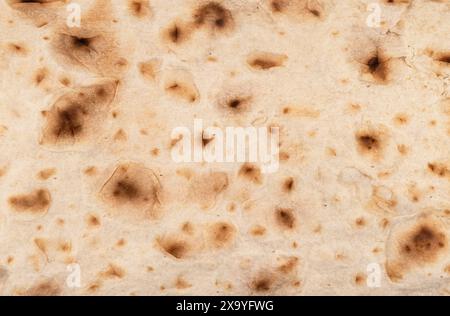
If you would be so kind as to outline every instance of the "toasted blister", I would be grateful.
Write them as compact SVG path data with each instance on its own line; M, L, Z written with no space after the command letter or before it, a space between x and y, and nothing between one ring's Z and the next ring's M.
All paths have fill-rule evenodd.
M420 275L425 276L423 282L431 282L445 275L445 268L448 263L449 255L449 229L448 224L443 220L439 211L433 212L425 212L403 220L398 220L392 228L386 244L386 261L385 268L390 281L394 282L410 284L418 281L417 276Z
M162 187L158 179L153 171L140 164L131 162L118 165L111 175L103 184L99 192L99 197L112 217L127 218L130 220L142 219L155 219L161 216L161 202Z
M57 99L49 109L42 112L44 118L44 122L41 135L40 144L51 148L62 149L78 145L91 144L98 142L99 133L110 116L110 105L115 100L118 84L118 80L103 80L91 85L80 87L68 92Z
M110 2L97 1L86 10L82 12L80 25L74 27L68 25L66 21L57 23L52 29L52 33L50 45L56 59L60 62L63 67L73 67L90 72L99 76L108 77L120 78L129 67L129 63L124 56L124 51L113 22L114 18Z
M166 72L163 85L164 90L167 95L172 98L176 100L182 101L188 103L194 103L199 101L200 95L199 91L195 83L194 78L190 72L186 70L180 69L171 69Z

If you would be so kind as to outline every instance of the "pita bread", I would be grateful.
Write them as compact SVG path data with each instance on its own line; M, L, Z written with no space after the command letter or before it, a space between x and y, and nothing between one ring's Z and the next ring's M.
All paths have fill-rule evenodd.
M450 80L450 0L263 0L203 0L45 1L0 1L0 228L0 295L446 295L450 294ZM175 162L172 151L182 144L197 143L201 149L216 147L223 140L202 130L190 139L171 137L178 127L192 131L196 121L224 132L229 127L279 128L279 168L266 173L260 161L210 162L205 161Z

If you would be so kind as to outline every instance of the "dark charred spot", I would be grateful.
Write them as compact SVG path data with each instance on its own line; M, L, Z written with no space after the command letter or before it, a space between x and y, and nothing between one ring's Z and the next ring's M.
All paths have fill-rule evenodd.
M179 20L174 20L168 27L164 29L163 33L163 39L168 42L174 44L181 44L187 41L190 37L192 33L192 26L184 22Z
M48 190L44 189L39 189L29 194L18 195L10 197L8 201L10 205L15 211L20 212L26 212L39 213L46 212L51 202L51 196Z
M176 25L174 25L169 31L169 35L172 41L172 42L177 43L179 40L181 33L181 32L180 28Z
M449 63L450 63L450 54L449 56L445 56L438 59L440 62Z
M93 42L93 38L84 37L72 36L71 37L71 45L76 49L90 49Z
M321 12L319 10L315 9L308 9L311 14L317 17L321 17Z
M377 53L376 55L369 57L365 63L367 67L368 71L372 76L374 79L382 83L383 83L387 82L389 73L389 68L388 66L389 60L383 58Z
M233 109L237 109L242 104L242 100L235 98L233 99L232 99L228 102L228 106Z
M277 208L275 212L275 219L278 225L283 228L286 229L290 229L288 230L295 228L296 224L296 220L295 215L293 209L285 208Z
M195 11L193 16L194 18L194 23L198 26L204 26L206 25L213 29L217 29L221 30L229 26L233 23L233 20L231 12L220 4L216 2L211 2L202 6Z
M271 275L266 275L256 278L251 284L251 289L256 292L262 293L271 291L272 288L274 284L274 277Z
M379 148L379 140L374 137L370 135L362 135L358 137L358 141L360 145L361 146L370 151L373 150L375 150Z
M428 163L428 168L431 172L440 177L446 177L450 176L450 169L446 164L442 163L435 162L433 163Z
M355 137L357 148L360 153L365 155L369 155L373 158L378 160L378 159L382 158L382 155L388 143L388 133L385 127L380 125L376 127L370 127L364 128L356 132Z
M53 131L53 134L58 137L69 137L73 138L82 133L84 116L86 116L88 113L84 106L74 103L65 109L58 111L57 119L57 123Z
M412 1L410 0L384 0L385 3L389 5L405 5L410 3Z
M378 57L379 56L375 56L375 57L370 58L367 63L368 66L370 71L373 73L374 72L378 69L380 65L380 61Z
M230 97L227 97L223 100L219 101L219 104L223 107L227 109L230 113L234 113L236 114L248 111L250 108L251 102L250 104L251 98L250 96L242 96L234 95Z
M133 183L129 181L125 180L121 180L116 183L115 188L113 192L113 196L118 199L122 199L133 200L139 197L139 190L137 186Z
M202 133L202 146L205 147L211 142L213 141L215 137L213 136L208 137L206 136L205 135L204 130Z
M401 249L403 254L408 257L422 261L431 261L437 257L443 250L447 245L447 239L444 233L426 224L422 224L415 229L407 238Z

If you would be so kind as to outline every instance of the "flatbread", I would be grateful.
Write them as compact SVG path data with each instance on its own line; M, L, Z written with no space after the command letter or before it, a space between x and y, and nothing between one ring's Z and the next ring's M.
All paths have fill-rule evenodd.
M262 0L208 0L38 1L0 0L0 295L446 295L450 293L450 78L450 0ZM267 169L264 161L196 159L194 152L219 148L224 140L218 136L230 127L258 131L258 146L276 135L276 164ZM192 160L177 160L176 151L192 144Z

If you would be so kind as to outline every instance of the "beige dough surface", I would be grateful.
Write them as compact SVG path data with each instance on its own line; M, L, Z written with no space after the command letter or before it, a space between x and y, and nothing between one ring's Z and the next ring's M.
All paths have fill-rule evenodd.
M111 0L48 0L34 1L0 0L0 295L450 295L450 1L446 0ZM263 172L260 162L175 162L171 154L185 139L173 138L172 131L180 126L193 130L195 120L222 130L231 127L279 128L279 167L273 172ZM216 146L220 139L199 133L191 135L204 149Z

